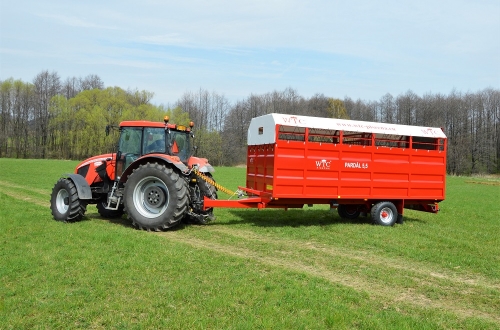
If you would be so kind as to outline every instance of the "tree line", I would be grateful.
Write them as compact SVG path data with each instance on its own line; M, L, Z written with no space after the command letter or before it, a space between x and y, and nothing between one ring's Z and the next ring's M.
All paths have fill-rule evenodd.
M463 93L453 90L448 95L430 93L420 96L410 90L398 96L387 94L376 101L331 98L319 93L307 99L292 88L261 94L251 94L245 99L232 103L223 95L202 89L192 92L187 92L171 106L151 104L153 93L147 91L125 90L119 87L106 87L98 75L92 75L82 78L72 77L63 81L56 72L41 71L30 83L11 78L0 82L0 157L75 159L83 159L90 156L115 151L118 134L114 131L109 137L105 133L105 125L117 125L124 120L146 120L161 121L167 113L171 118L171 122L186 124L190 121L195 121L195 141L197 156L206 157L216 166L230 166L246 163L247 129L252 118L269 113L282 113L436 127L442 127L448 137L447 169L449 174L462 175L482 173L500 173L500 90L489 88L480 91Z

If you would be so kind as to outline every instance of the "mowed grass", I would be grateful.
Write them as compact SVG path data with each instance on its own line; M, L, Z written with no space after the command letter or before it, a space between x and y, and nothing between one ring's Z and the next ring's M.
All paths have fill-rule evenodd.
M294 210L216 209L217 220L207 226L187 225L162 233L150 233L133 229L126 217L111 221L100 218L94 206L90 205L83 221L69 225L52 220L49 207L50 190L62 173L71 173L78 162L65 161L0 159L0 329L114 328L233 329L500 329L500 179L493 177L447 177L447 200L440 204L441 211L437 215L405 210L405 223L390 228L371 225L369 217L347 222L324 206ZM234 190L245 183L245 168L217 168L214 177L220 184ZM220 199L229 197L219 192Z

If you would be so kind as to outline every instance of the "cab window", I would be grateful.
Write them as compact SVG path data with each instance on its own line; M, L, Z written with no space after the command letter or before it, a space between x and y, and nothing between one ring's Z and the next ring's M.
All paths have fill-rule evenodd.
M120 137L119 147L120 153L135 154L141 154L141 143L142 129L138 128L133 128L127 127L122 129Z
M143 151L144 154L151 153L165 153L165 132L164 128L144 128Z

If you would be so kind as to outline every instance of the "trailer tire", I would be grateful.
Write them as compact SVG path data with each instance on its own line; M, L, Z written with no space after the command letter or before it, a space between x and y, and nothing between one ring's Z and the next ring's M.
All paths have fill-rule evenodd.
M359 217L361 213L358 205L348 204L341 204L337 207L337 211L340 217L346 219L351 219L351 220L355 219Z
M373 223L384 226L393 226L396 222L398 218L398 214L397 210L395 206L392 202L384 201L385 202L380 202L374 205L371 210L371 215Z
M186 212L188 204L187 182L173 169L162 164L154 163L147 163L138 167L132 173L125 184L124 195L124 204L126 213L136 227L140 229L158 231L167 229L178 225Z
M82 219L86 211L86 203L80 199L75 185L72 180L65 178L60 178L53 188L51 196L51 212L55 221L70 222L78 221Z

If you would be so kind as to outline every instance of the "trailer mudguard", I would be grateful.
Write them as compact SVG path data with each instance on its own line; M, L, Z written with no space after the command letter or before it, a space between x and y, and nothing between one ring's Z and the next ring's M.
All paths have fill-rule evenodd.
M77 174L67 174L67 178L71 179L75 185L76 187L79 199L85 200L88 199L92 199L92 194L91 189L88 183L85 178L81 175Z

